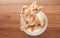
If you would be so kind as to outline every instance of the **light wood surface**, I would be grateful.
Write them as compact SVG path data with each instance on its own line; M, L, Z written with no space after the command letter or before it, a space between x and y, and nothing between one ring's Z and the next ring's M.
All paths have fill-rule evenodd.
M34 37L29 36L23 32L22 31L21 32L19 28L20 26L20 13L23 5L27 5L31 4L34 0L0 0L0 38L60 38L60 0L38 0L38 4L43 6L43 9L42 10L46 15L48 19L48 26L46 31L42 34L38 36Z

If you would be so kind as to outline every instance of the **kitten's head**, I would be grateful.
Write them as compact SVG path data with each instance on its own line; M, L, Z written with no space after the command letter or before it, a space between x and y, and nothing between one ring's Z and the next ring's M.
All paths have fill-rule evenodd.
M37 1L35 1L29 6L30 12L31 13L38 13L42 8L37 5Z
M23 7L23 11L26 15L30 13L31 14L35 14L39 12L42 8L42 6L39 7L37 4L37 1L35 1L29 6L25 6Z

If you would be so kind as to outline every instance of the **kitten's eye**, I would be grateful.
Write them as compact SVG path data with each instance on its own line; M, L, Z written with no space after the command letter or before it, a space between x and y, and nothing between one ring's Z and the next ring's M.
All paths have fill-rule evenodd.
M33 10L37 10L39 9L35 9Z
M33 16L31 15L30 15L31 17Z
M28 21L26 21L26 24L28 24Z
M37 11L39 9L34 9L31 11Z
M34 9L34 6L33 7Z
M40 24L37 25L40 26Z

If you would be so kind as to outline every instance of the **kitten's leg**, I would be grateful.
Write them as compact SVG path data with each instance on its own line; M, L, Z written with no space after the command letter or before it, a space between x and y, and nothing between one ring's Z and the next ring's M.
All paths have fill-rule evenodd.
M22 27L21 25L20 30L23 31L25 30L23 25Z
M31 31L34 31L37 27L37 25L34 25L34 27L32 27Z

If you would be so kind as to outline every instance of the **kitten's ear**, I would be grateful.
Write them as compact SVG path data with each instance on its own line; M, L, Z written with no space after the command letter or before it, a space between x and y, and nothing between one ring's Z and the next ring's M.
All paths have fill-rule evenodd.
M21 12L22 14L25 10L25 8L26 10L28 6L26 5L25 4L22 8Z
M43 6L40 6L39 9L39 11L42 10Z
M37 1L34 1L29 7L30 9L34 7L37 7Z
M23 9L24 12L25 8L26 10L28 6L26 5L24 5L22 9Z

